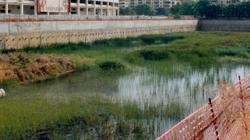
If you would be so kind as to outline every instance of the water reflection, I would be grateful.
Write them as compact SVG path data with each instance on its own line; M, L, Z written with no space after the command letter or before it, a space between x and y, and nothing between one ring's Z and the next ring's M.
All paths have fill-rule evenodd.
M179 76L175 74L175 68L179 67L173 67L173 73L169 75L161 75L158 73L146 70L138 71L128 75L121 77L118 82L118 91L116 97L122 102L127 101L131 101L136 103L143 108L149 105L167 105L172 102L176 102L182 105L185 109L184 116L186 116L192 112L204 103L206 103L209 97L214 97L216 92L217 87L220 81L225 80L233 84L237 79L238 76L244 77L246 75L250 73L250 67L245 65L223 65L220 67L212 67L208 69L193 69L187 68L183 75ZM169 128L180 121L176 118L159 118L157 117L143 122L146 128L148 126L153 126L154 130L149 132L153 133L151 138L154 139L158 136L163 133ZM174 77L171 75L175 75Z
M238 64L224 64L220 66L214 66L206 69L194 68L190 66L183 68L183 66L176 65L172 67L171 73L164 74L144 69L144 70L137 71L127 74L112 74L108 75L98 72L90 72L76 73L72 75L54 80L28 85L13 89L7 92L18 98L32 98L31 96L41 95L53 100L63 99L67 99L68 96L87 96L92 95L113 97L112 98L122 103L127 101L134 102L141 107L159 105L167 105L173 102L180 104L185 109L184 116L188 115L201 105L207 101L209 97L214 97L216 88L220 80L225 80L232 83L236 81L239 74L242 77L250 73L250 66ZM141 120L147 130L152 134L150 139L154 139L179 121L180 118L169 118L165 116L156 116L149 120ZM183 73L181 74L178 73L179 69L182 69ZM17 94L21 92L22 94Z
M174 76L160 75L155 72L151 72L147 70L138 71L128 75L121 77L118 82L118 91L116 97L122 101L130 101L135 102L142 107L150 105L157 105L159 104L166 105L171 102L177 102L184 105L188 113L197 108L197 106L207 101L209 97L213 97L215 94L216 88L220 81L225 80L231 83L237 81L237 76L240 75L244 77L245 75L250 73L250 67L241 65L234 67L225 65L221 67L212 67L208 69L202 70L197 69L189 70L185 71L184 75L180 76Z

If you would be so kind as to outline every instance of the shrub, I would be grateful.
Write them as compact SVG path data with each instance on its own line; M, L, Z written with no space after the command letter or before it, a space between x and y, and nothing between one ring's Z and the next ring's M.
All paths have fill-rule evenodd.
M142 36L141 39L143 43L148 44L154 44L157 38L157 37L146 36Z
M166 37L162 37L161 40L162 43L168 43L176 40L183 39L185 38L182 36L164 36Z
M168 58L168 53L164 52L150 51L144 51L146 50L142 51L141 50L140 55L145 59L143 60L148 60L157 61Z
M98 65L100 69L101 67L101 69L106 71L113 70L121 70L125 68L126 67L122 64L118 62L110 61L105 61L107 62L103 62L99 64Z
M230 47L231 48L226 48L218 49L216 50L216 54L220 56L233 56L244 57L248 57L248 54L246 49L244 48Z

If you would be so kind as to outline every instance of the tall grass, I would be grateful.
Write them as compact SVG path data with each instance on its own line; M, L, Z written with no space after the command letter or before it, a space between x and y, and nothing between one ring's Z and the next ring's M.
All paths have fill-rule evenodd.
M14 100L10 98L2 99L0 101L0 139L27 139L40 133L40 131L44 131L48 133L47 135L51 135L56 131L69 128L74 127L74 125L81 127L101 127L105 124L98 124L100 120L98 119L105 119L105 116L112 116L122 123L128 123L129 120L136 119L141 119L150 118L158 114L160 114L155 107L149 107L142 109L136 105L132 103L126 103L122 105L111 100L106 98L94 97L69 97L66 102L64 101L59 101L49 100L43 97L35 97L31 98L17 98ZM178 117L182 115L182 107L174 103L172 103L176 105L171 106L171 110L170 112L170 106L159 107L163 109L161 113L162 115L172 117ZM125 129L126 125L124 126L118 126L122 128L120 129Z
M4 81L0 81L0 88L6 89L10 89L13 88L18 85L18 81L16 80L2 80Z
M55 55L65 55L75 61L79 70L83 69L84 70L94 68L100 68L98 64L113 61L111 62L119 63L129 68L133 68L135 66L145 66L148 64L156 63L155 67L162 65L158 65L159 61L168 63L177 61L187 63L193 65L201 65L219 62L221 58L225 57L238 58L249 58L249 46L250 42L248 37L250 33L234 33L212 32L186 32L184 33L176 33L161 35L151 35L136 37L131 37L124 39L114 39L98 41L91 43L85 43L55 44L47 46L42 46L35 48L26 48L22 50L7 50L3 53L9 53L18 51L25 52L29 54L35 53L37 54L41 54L45 53ZM165 57L161 61L156 58Z
M48 46L42 46L35 48L26 48L22 50L6 50L1 53L11 53L22 52L27 55L38 54L45 54L66 56L76 63L78 71L87 70L101 70L101 74L106 74L110 71L125 69L134 70L140 67L145 67L156 70L162 73L171 71L171 66L177 63L181 63L184 70L186 65L201 66L207 67L211 64L220 64L222 59L228 58L232 61L245 59L249 60L250 33L232 33L210 32L191 32L187 33L177 33L162 35L141 36L141 37L122 39L114 39L94 42L87 44L83 43L73 44L56 44ZM58 132L64 131L65 128L71 128L70 124L80 124L75 131L79 131L85 126L92 128L103 136L109 136L109 132L102 131L103 129L110 130L107 122L113 119L120 125L115 125L117 133L124 139L128 138L131 131L138 132L138 137L142 136L144 131L142 127L135 125L132 130L129 125L129 121L153 117L159 115L176 118L181 117L184 108L177 103L171 103L166 106L151 106L144 108L139 108L136 104L132 103L119 104L110 99L94 97L70 96L62 100L49 100L44 95L36 96L29 95L23 96L10 95L0 100L0 139L26 139L45 131L50 136L60 137ZM11 82L7 81L0 84L3 87L7 88L11 85L16 85ZM175 73L182 75L181 70Z

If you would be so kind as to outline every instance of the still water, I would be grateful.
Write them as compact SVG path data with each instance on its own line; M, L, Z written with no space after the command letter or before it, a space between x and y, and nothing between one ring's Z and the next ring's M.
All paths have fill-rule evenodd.
M141 121L151 134L151 139L154 139L186 116L192 112L198 107L207 102L209 97L215 97L216 89L220 81L225 80L231 83L236 82L239 75L242 77L250 73L250 66L241 64L233 64L227 63L219 66L213 66L205 68L192 67L190 66L185 66L185 70L179 63L170 67L170 72L166 73L160 73L145 68L124 74L105 74L102 72L89 72L75 73L65 77L53 80L32 84L8 91L11 94L18 96L17 92L22 92L30 96L30 93L37 95L43 94L42 95L48 98L63 99L70 95L83 96L95 95L96 96L108 96L121 103L128 102L133 102L142 108L149 106L161 106L168 105L174 102L179 104L183 109L183 116L179 118L172 118L161 116L156 116L148 120L141 120Z

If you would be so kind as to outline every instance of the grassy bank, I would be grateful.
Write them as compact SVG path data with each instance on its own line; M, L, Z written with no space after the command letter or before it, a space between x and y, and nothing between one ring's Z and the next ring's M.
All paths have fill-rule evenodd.
M49 46L44 46L36 48L27 48L23 50L11 50L5 51L2 53L19 52L24 52L30 54L50 54L64 56L69 58L76 63L78 69L101 68L102 70L101 64L109 62L114 62L109 66L119 65L119 68L134 69L135 66L152 66L152 65L158 69L164 64L172 64L178 61L179 62L194 65L199 65L214 63L227 60L237 62L237 61L248 62L250 50L249 43L250 45L249 33L236 33L214 32L186 32L184 33L174 33L162 35L157 35L143 36L135 38L119 39L115 39L99 41L89 44L80 43L76 44L57 44Z
M175 118L181 116L182 108L181 106L175 103L168 104L170 106L165 106L163 110L157 110L158 107L148 107L143 109L143 110L133 103L126 103L122 105L113 101L112 100L98 97L66 97L63 99L51 100L42 96L24 97L14 98L8 97L0 101L0 139L29 139L32 137L38 139L47 137L51 139L56 139L58 135L64 136L67 131L71 131L79 127L79 131L81 130L89 131L93 129L93 134L85 132L85 136L95 139L96 135L99 137L106 137L108 140L117 136L125 139L132 135L138 135L142 138L146 138L150 136L144 132L144 128L140 124L133 126L129 125L128 121L131 121L141 119L148 119L161 112L162 116L167 116ZM135 129L140 129L140 132L132 131ZM76 136L84 134L79 132Z
M162 35L158 35L144 36L136 38L118 39L99 41L89 44L80 43L78 44L59 44L34 48L28 48L21 50L11 50L3 51L1 56L6 55L6 56L20 54L25 58L30 59L28 64L32 66L34 56L49 56L52 58L51 62L59 64L58 57L70 59L64 62L65 68L70 61L75 71L94 71L100 75L119 74L143 68L147 68L167 74L171 71L171 66L177 63L182 63L182 68L175 72L181 75L186 66L190 65L207 68L210 65L219 65L226 62L245 63L249 63L250 53L250 33L234 33L212 32L187 32L185 33L177 33ZM177 103L173 102L163 106L148 106L144 108L140 108L134 103L129 103L120 104L113 100L106 97L100 97L80 95L70 95L60 96L53 98L47 98L47 94L37 94L17 93L9 95L5 98L0 99L0 139L12 139L47 138L52 139L59 138L68 133L76 133L76 136L80 136L83 130L87 133L86 139L91 139L102 137L108 139L115 137L121 139L148 139L149 135L143 125L139 123L139 120L155 117L154 116L178 118L182 117L185 108ZM7 91L21 86L11 80L0 82L0 87L6 87ZM44 74L55 75L54 71L49 70ZM16 65L22 61L14 61ZM133 126L129 121L134 121ZM13 61L8 61L11 65ZM23 68L21 63L19 68ZM46 80L43 76L41 79ZM97 84L96 88L100 88Z

